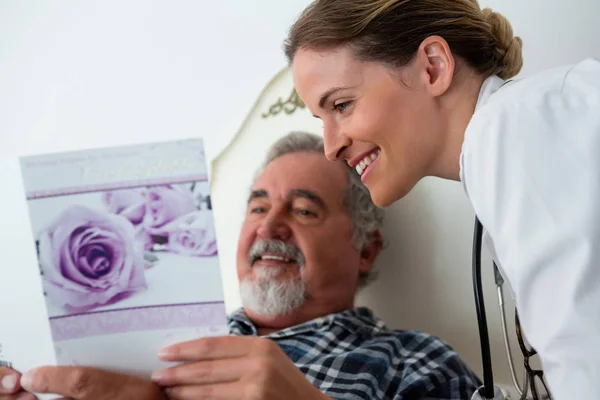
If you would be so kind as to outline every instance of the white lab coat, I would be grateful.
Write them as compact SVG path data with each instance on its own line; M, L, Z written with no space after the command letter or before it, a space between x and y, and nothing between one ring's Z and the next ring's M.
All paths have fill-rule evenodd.
M555 69L527 78L506 83L496 76L487 79L482 87L474 115L467 128L460 161L462 184L485 230L484 242L505 278L515 300L525 336L540 355L550 390L556 400L600 399L600 61L588 59L573 66Z

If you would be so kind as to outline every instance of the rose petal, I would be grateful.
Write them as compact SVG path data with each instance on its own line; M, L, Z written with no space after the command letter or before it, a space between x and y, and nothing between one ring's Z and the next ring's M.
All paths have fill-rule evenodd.
M190 191L180 187L172 185L167 185L163 186L157 186L149 189L146 198L146 214L144 218L144 225L149 228L159 228L172 221L179 216L184 215L196 209L195 201L193 195Z
M89 227L78 234L79 228L74 234L73 240L70 243L70 255L66 260L63 256L61 267L62 275L66 278L92 288L105 288L111 284L110 279L106 276L99 280L97 276L87 274L85 270L79 263L81 249L95 244L105 248L111 259L111 263L118 265L120 261L117 258L122 247L122 238L113 232L107 230L106 232L101 231L96 227L93 228Z
M142 222L146 213L146 205L144 201L143 203L135 204L128 207L123 210L119 213L126 218L132 223L136 225Z
M145 201L143 189L121 189L119 190L107 191L103 193L101 198L110 212L118 214L122 213L126 209L137 204L143 204Z
M216 234L214 228L214 223L212 211L208 210L198 210L181 217L169 224L164 229L169 233L169 238L168 247L170 251L187 256L213 256L217 254Z

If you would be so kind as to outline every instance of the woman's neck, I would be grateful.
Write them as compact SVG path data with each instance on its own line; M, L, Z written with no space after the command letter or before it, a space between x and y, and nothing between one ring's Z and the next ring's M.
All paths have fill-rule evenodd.
M474 72L465 73L463 77L460 72L455 78L458 83L445 95L441 106L446 116L445 124L446 130L444 137L446 138L434 172L434 175L444 179L460 181L460 157L467 127L475 111L476 106L481 88L484 80L482 76Z

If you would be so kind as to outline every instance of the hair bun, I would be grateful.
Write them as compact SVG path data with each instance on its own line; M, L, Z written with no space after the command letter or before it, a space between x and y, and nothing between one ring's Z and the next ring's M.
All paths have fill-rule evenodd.
M523 66L522 48L523 43L520 37L515 37L510 23L507 18L489 8L482 9L482 11L485 21L490 27L490 31L495 39L497 44L497 48L499 67L498 76L504 79L508 79L518 74Z

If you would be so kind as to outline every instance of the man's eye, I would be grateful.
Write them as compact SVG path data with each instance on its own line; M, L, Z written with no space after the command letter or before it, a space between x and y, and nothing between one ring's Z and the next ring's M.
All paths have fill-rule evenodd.
M300 209L296 211L298 214L304 217L316 217L316 213L313 212L305 209Z
M262 207L255 207L250 210L250 211L252 214L261 213L265 212L265 209Z
M352 101L348 101L340 103L334 105L333 107L333 111L335 111L339 113L342 113L351 105Z

